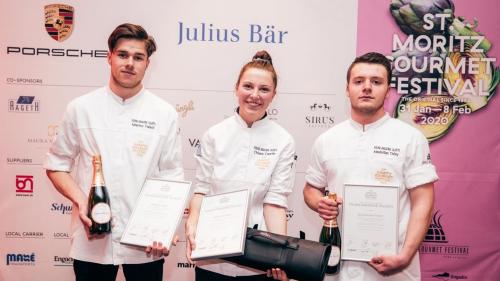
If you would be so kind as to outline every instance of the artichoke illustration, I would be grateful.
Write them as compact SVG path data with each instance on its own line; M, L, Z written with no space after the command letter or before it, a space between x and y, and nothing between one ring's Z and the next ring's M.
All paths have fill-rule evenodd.
M432 57L439 57L443 62L447 55L446 53L434 52L431 49L427 51L420 51L417 47L412 50L406 49L398 50L392 53L392 57L394 58L394 61L398 63L398 67L394 67L392 72L394 77L403 77L411 79L414 78L442 78L442 73L436 70L431 72L430 65L430 61ZM399 72L398 69L404 69L408 68L408 60L402 60L398 61L398 57L406 57L414 64L407 71ZM436 82L431 86L437 87Z
M447 94L425 93L426 94L415 96L402 96L397 105L395 113L395 118L399 119L419 129L425 136L429 142L435 141L445 135L455 122L459 115L459 108L463 106L455 102L453 97Z
M430 35L444 33L448 30L448 26L452 23L454 16L454 3L450 0L392 0L390 7L390 10L397 23L403 32L409 35L411 34L422 35L420 34ZM441 19L436 17L433 18L434 26L430 31L423 28L424 23L423 18L425 14L448 14L451 16L446 19L446 26L442 31L440 23Z
M462 100L473 112L487 105L488 102L494 94L500 79L500 71L498 67L495 68L491 62L487 61L478 61L473 64L477 65L477 73L470 73L470 67L466 67L470 62L471 59L479 60L486 57L485 53L473 52L470 51L470 45L466 44L465 52L460 52L457 50L448 54L449 59L454 66L456 67L465 60L464 68L460 71L450 71L450 69L446 70L443 78L448 80L448 92L455 97Z
M452 23L449 27L449 34L456 36L481 36L483 35L475 31L477 27L477 20L474 20L474 24L471 24L461 17L458 17L453 19ZM486 53L491 47L491 42L487 38L483 37L481 42L478 47L482 49ZM469 41L469 45L475 43L475 41Z
M442 84L430 84L434 87L428 92L407 94L400 97L394 113L395 117L419 129L426 137L431 142L444 136L462 114L469 114L486 106L495 93L500 80L500 68L494 65L494 59L488 59L487 53L490 49L492 44L477 29L478 24L476 18L472 24L462 17L454 15L455 9L452 0L392 0L390 7L391 13L402 31L408 35L425 35L430 37L434 35L445 35L447 40L451 38L453 42L445 42L451 45L453 51L438 49L423 51L422 45L408 50L393 50L392 56L400 68L406 71L399 72L394 68L393 73L394 77L417 78L437 78ZM426 14L449 14L444 23L445 27L441 26L441 18L435 17L428 17L435 23L431 31L422 27L427 24L424 20ZM444 65L442 72L431 73L429 63L431 59L435 61L442 60ZM409 58L412 64L410 68L407 64ZM456 36L467 36L461 37L459 42Z

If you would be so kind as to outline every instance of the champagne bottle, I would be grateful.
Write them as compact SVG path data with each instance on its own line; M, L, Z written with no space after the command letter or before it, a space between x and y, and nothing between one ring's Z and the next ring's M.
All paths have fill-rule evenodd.
M325 243L332 245L332 250L329 259L326 271L327 274L335 274L339 272L340 266L340 257L341 241L341 237L339 229L337 223L337 219L331 220L325 220L321 232L320 236L319 241ZM331 200L336 200L336 194L333 192L329 193L326 190L325 195Z
M105 184L102 168L101 155L94 155L92 160L93 168L93 177L92 184L88 199L88 217L92 220L92 224L88 231L92 234L99 234L111 232L111 213L109 197Z

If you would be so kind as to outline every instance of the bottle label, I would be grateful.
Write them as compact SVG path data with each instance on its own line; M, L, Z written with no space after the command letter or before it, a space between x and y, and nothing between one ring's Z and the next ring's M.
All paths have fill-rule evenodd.
M91 215L93 221L99 224L104 224L109 222L111 218L111 212L110 207L108 204L104 203L100 202L102 203L98 203L92 208Z
M340 259L340 248L332 245L332 248L330 256L328 262L328 266L335 266L339 263Z
M335 220L330 220L328 221L324 221L323 227L324 226L329 228L338 227L337 221Z

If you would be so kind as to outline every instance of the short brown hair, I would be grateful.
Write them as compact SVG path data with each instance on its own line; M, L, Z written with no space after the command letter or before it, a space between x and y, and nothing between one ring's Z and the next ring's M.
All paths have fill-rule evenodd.
M237 82L236 83L236 88L238 88L239 83L243 74L247 69L252 68L256 68L265 70L270 72L272 76L272 77L275 89L277 86L277 75L273 65L271 56L266 51L262 50L262 51L257 52L253 57L251 61L245 64L240 71Z
M154 38L148 34L142 26L129 23L125 23L116 27L114 31L110 35L108 39L108 44L109 52L113 52L114 48L115 48L118 41L123 38L128 39L134 39L146 42L145 43L146 49L149 58L156 50L156 44Z
M387 83L390 84L391 82L392 74L391 67L391 63L389 59L388 59L382 54L375 52L370 52L363 55L356 57L349 67L347 73L347 83L349 83L352 68L357 64L360 63L377 64L381 65L386 69L387 73L387 79L388 77Z

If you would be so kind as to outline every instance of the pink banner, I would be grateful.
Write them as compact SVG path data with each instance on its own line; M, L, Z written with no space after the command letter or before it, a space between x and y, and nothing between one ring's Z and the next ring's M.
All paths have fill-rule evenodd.
M492 0L467 1L463 0L440 0L414 1L408 0L385 1L359 0L357 55L376 50L391 57L399 64L393 80L395 87L386 106L386 111L420 129L430 141L433 162L437 167L440 179L435 186L436 196L434 217L425 240L420 249L422 280L500 280L500 209L498 202L500 195L500 131L497 124L500 119L500 98L498 92L500 30L498 24L499 2Z

